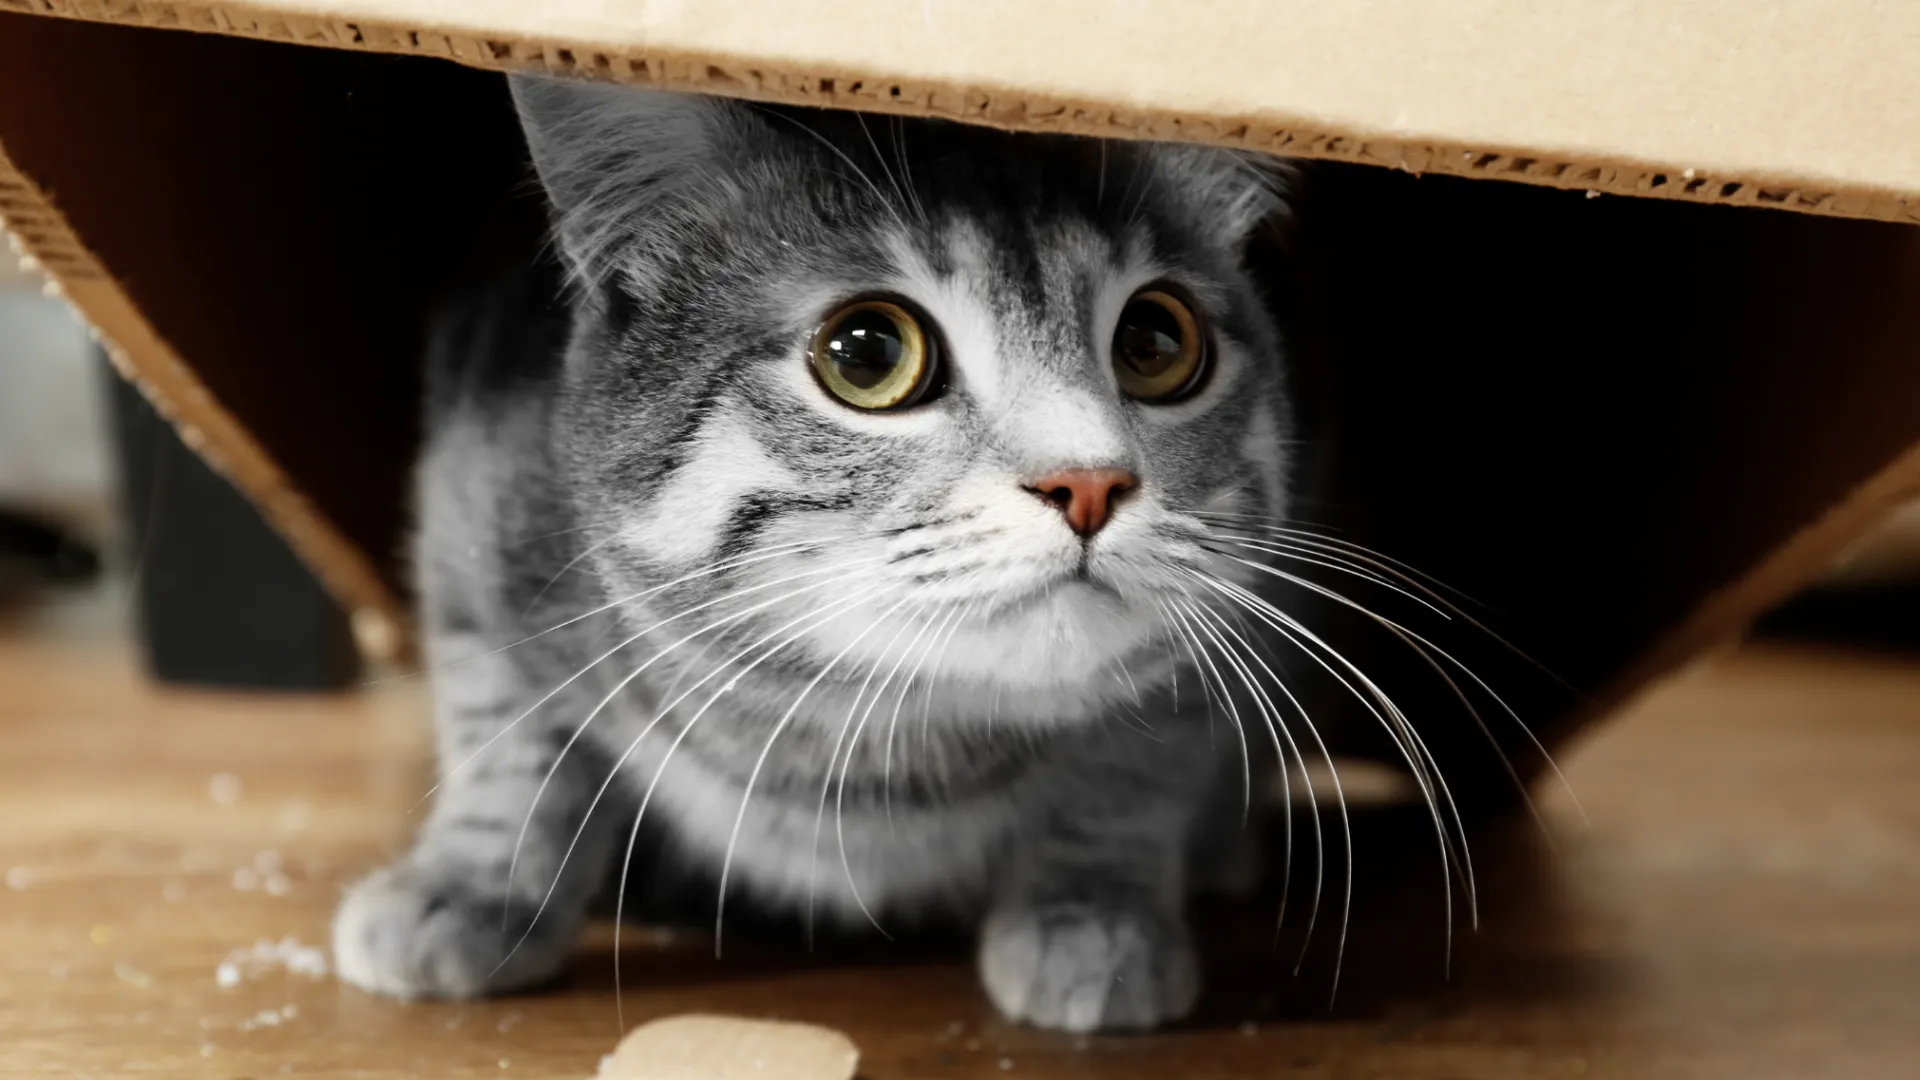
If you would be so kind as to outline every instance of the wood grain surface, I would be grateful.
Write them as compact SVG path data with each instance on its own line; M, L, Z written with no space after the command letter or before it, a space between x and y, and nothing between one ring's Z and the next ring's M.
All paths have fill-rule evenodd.
M1375 811L1356 820L1355 908L1337 996L1329 1006L1342 860L1336 845L1308 963L1293 975L1314 862L1300 847L1287 928L1275 942L1276 895L1234 910L1206 911L1214 982L1201 1017L1181 1030L1150 1037L1079 1040L1012 1029L992 1019L961 953L935 945L880 945L811 955L780 941L729 941L719 961L706 933L629 933L622 950L627 1022L694 1010L781 1017L838 1026L859 1044L866 1080L985 1077L1108 1078L1901 1077L1920 1071L1920 667L1801 652L1737 653L1655 692L1567 755L1588 825L1560 790L1541 793L1554 844L1515 824L1476 837L1479 931L1472 931L1461 892L1449 967L1431 823L1399 810ZM547 993L489 1002L402 1004L368 996L284 964L314 959L342 884L403 843L428 780L423 690L403 680L342 697L269 697L154 690L96 623L17 619L0 636L0 1076L587 1078L618 1039L609 935L596 931L562 985ZM247 951L292 938L255 961Z

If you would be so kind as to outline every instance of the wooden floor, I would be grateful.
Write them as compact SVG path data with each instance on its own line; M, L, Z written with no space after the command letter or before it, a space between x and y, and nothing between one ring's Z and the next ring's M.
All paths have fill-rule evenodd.
M1155 1038L1076 1040L1011 1029L992 1020L961 957L886 947L855 958L730 945L719 962L701 935L631 941L625 952L627 1020L700 1009L804 1019L844 1028L861 1046L869 1080L978 1077L1517 1077L1888 1078L1920 1075L1920 667L1787 652L1745 652L1661 690L1571 754L1569 772L1591 822L1583 828L1564 794L1546 793L1558 853L1517 829L1476 842L1481 930L1460 929L1447 978L1433 839L1393 813L1361 823L1356 911L1338 999L1328 1008L1335 919L1327 908L1308 965L1292 976L1296 935L1273 945L1271 910L1215 916L1215 989L1194 1026ZM485 1003L401 1005L346 989L314 970L340 885L404 841L426 778L422 692L403 682L332 700L154 691L96 625L20 621L0 635L0 1046L0 1075L187 1077L589 1077L618 1036L608 944L588 942L569 981L553 993Z

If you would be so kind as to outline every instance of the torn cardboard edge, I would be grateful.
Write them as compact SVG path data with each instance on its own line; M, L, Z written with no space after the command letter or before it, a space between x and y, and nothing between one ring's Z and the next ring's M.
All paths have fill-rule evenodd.
M188 364L149 324L122 288L74 234L48 196L17 170L0 146L0 226L12 246L47 275L53 289L83 317L118 373L134 384L203 460L246 494L270 524L350 612L357 643L370 658L384 659L404 656L412 639L410 608L383 581L370 560L300 492L256 439L218 402Z
M436 57L497 71L528 70L764 101L963 121L1014 130L1207 143L1282 155L1371 165L1407 171L1504 180L1567 189L1722 205L1769 207L1823 215L1920 224L1920 195L1862 185L1830 185L1780 172L1707 173L1681 163L1567 155L1516 146L1474 146L1448 141L1410 141L1371 133L1282 125L1227 115L1205 116L1139 107L1119 109L981 84L959 85L897 79L877 70L788 71L762 57L696 53L668 48L639 52L614 51L589 43L483 36L374 21L299 16L246 4L209 4L163 0L0 0L0 10L94 22L209 33L337 49Z

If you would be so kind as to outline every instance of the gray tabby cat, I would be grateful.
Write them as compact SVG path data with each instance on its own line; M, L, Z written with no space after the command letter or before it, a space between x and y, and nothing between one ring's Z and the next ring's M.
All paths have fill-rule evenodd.
M535 263L467 302L437 333L430 360L429 440L420 475L419 579L436 686L442 784L413 852L351 890L333 934L342 978L394 996L464 996L524 987L557 973L597 898L704 874L717 901L856 926L957 917L977 926L979 969L990 998L1008 1017L1069 1031L1146 1028L1187 1015L1201 985L1185 910L1190 893L1237 873L1248 739L1266 740L1251 703L1265 663L1246 644L1257 567L1209 542L1224 520L1286 519L1293 475L1282 337L1244 263L1248 239L1280 210L1285 172L1225 150L1009 134L931 121L891 121L521 77L512 86L538 173L552 204L565 279ZM1253 730L1215 728L1232 708Z

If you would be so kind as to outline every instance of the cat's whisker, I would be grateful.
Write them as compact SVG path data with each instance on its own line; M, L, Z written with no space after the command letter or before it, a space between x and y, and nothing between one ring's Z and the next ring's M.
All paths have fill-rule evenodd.
M1196 515L1237 519L1247 523L1235 527L1281 537L1290 543L1340 555L1373 568L1398 580L1422 594L1568 690L1585 698L1585 694L1545 665L1440 594L1436 589L1449 592L1469 603L1479 603L1466 593L1415 567L1351 540L1303 528L1297 523L1283 525L1274 523L1289 520L1262 515L1227 514L1197 510L1188 512Z
M605 612L639 601L681 584L744 566L845 542L846 536L775 545L690 572L669 581L609 602L493 649L437 664L421 670L370 681L362 685L369 687L396 681L441 673L503 653Z
M1220 556L1304 588L1357 612L1396 635L1429 663L1438 668L1426 650L1436 652L1473 680L1504 709L1531 741L1571 795L1571 786L1544 746L1515 711L1470 668L1446 650L1398 622L1380 614L1337 591L1285 571L1220 551ZM1477 711L1449 676L1441 669L1441 676L1462 700L1488 740L1508 774L1513 777L1524 800L1533 808L1532 798L1500 743L1487 727ZM1549 843L1552 837L1535 807L1533 813ZM1574 794L1573 801L1578 808L1578 797Z
M1362 579L1398 594L1428 609L1442 618L1450 620L1455 617L1444 609L1419 595L1361 566L1332 555L1314 557L1313 549L1279 542L1247 538L1234 534L1220 535L1217 529L1207 538L1210 543L1221 543L1278 556L1300 563L1322 567Z
M593 659L543 695L454 766L444 770L438 780L413 806L416 811L456 774L463 770L487 750L568 687L611 657L679 619L750 594L811 577L838 572L853 567L871 565L877 558L846 560L821 568L804 571L734 590L705 602L686 608L631 635ZM668 584L677 584L701 575L687 575ZM657 588L629 599L635 599L658 592Z
M1282 516L1201 510L1188 510L1190 514L1239 522L1239 527L1285 537L1304 543L1361 557L1385 570L1390 567L1404 580L1423 589L1430 587L1451 593L1468 602L1476 602L1472 597L1442 580L1410 564L1329 531L1312 529L1295 519Z
M810 612L783 625L719 666L681 694L657 710L652 718L635 737L609 770L606 779L601 783L582 814L581 821L563 853L553 877L527 929L500 963L502 967L527 939L551 900L592 815L628 761L654 727L679 704L729 666L780 633L818 613ZM625 690L647 665L643 664L621 680L604 696L580 727L584 729L598 712ZM855 580L863 575L864 568L844 571L840 576L796 590L796 594L803 593L837 584L843 581ZM640 813L636 815L636 826L625 858L631 860L633 840L637 838L639 820L664 768L664 761L663 768L657 772L642 801ZM780 602L781 597L755 605L755 610ZM751 611L736 614L736 619L750 615ZM671 649L667 650L649 659L648 664ZM867 560L855 560L863 563Z
M1173 617L1179 620L1185 633L1197 648L1213 678L1238 738L1241 752L1243 793L1244 797L1243 820L1250 814L1252 801L1251 766L1246 740L1244 726L1230 690L1206 648L1206 643L1195 632L1177 606L1168 606L1163 608ZM1202 673L1203 685L1206 676Z
M939 641L932 663L928 669L930 673L924 684L921 730L921 742L923 755L929 744L931 714L935 689L939 682L939 673L947 652L954 638L963 626L977 601L971 598L957 613L950 628L944 627L944 640ZM910 687L919 676L920 667L925 665L925 656L906 685ZM901 702L896 701L895 718L896 724ZM906 755L906 745L903 741L901 754ZM890 728L889 741L893 737Z
M1334 784L1347 858L1340 939L1336 953L1334 985L1337 991L1340 966L1343 960L1352 899L1353 854L1350 820L1344 789L1332 756L1305 708L1278 674L1247 646L1246 638L1229 627L1212 606L1203 604L1205 611L1213 617L1220 628L1240 643L1246 658L1258 663L1271 682L1284 695L1305 724L1327 765ZM1248 677L1248 686L1264 700L1276 740L1283 738L1301 767L1315 839L1315 879L1313 896L1300 953L1294 963L1294 973L1298 975L1316 929L1325 887L1325 840L1315 787L1306 767L1305 757L1274 703L1259 690L1257 681ZM1287 760L1277 740L1275 747L1284 783L1288 784L1289 801L1286 811L1288 870L1290 876L1291 830L1290 780L1286 780ZM1286 890L1283 884L1281 911L1276 919L1276 934L1285 915Z
M745 783L738 813L730 835L722 865L717 892L715 929L716 949L718 953L723 931L725 906L732 859L759 775L775 743L809 695L839 664L853 649L905 602L904 599L872 619L866 627L819 669L773 726ZM872 598L883 600L886 592L898 591L901 586L890 586Z
M828 760L822 780L810 859L808 882L807 927L809 946L812 942L818 849L829 789L850 729L853 725L855 715L881 665L908 628L926 606L924 602L915 601L910 614L896 629L886 647L876 655L865 676L856 690L845 719L839 727L832 753ZM854 749L848 746L849 758Z
M915 658L906 679L900 683L890 721L883 751L883 775L882 788L888 825L893 826L891 779L894 739L900 713L906 697L925 659L938 640L947 623L951 621L957 609L951 600L942 604L916 634L887 678L876 692L874 701L869 707L869 713L877 705L888 687L893 685L894 676L911 656ZM855 730L852 744L857 748L865 722L864 714L860 727ZM936 628L934 618L942 619ZM843 767L842 776L844 785L845 771ZM927 644L921 646L923 638Z
M623 692L632 681L685 644L710 632L739 622L762 610L855 575L862 560L851 560L857 566L852 569L844 565L833 568L842 576L775 596L729 616L715 620L673 642L644 661L601 698L569 735L547 770L530 801L509 862L503 895L511 897L520 854L539 804L568 755L602 711ZM689 609L629 638L591 663L572 678L577 678L617 652L637 642L648 632L678 618L757 590L737 590L724 596ZM784 584L816 573L792 575L779 580ZM503 927L509 910L503 902Z
M595 552L615 540L622 534L617 528L606 536L584 548L550 577L527 603L521 612L521 619L527 618L558 581Z
M1456 859L1455 838L1440 807L1445 800L1459 829L1459 858L1473 926L1478 926L1477 890L1464 825L1436 762L1407 717L1387 693L1346 656L1293 617L1242 587L1205 572L1191 571L1196 579L1209 587L1240 600L1255 615L1331 675L1374 716L1402 754L1425 800L1434 823L1444 878L1451 883ZM1450 964L1452 952L1453 916L1452 889L1443 891L1446 932L1446 955Z
M616 899L616 940L624 909L625 883L646 811L677 750L715 703L750 672L806 635L887 589L883 584L827 604L825 611L811 611L776 628L716 668L680 697L660 708L615 764L601 790L601 795L654 726L667 716L686 696L780 635L803 623L801 627L736 671L727 682L710 694L695 713L684 722L668 746L646 789L634 816L621 866L620 885ZM624 1026L623 1008L618 1000L620 971L616 944L616 995L622 1030ZM586 824L584 818L575 836L576 843ZM721 941L716 935L716 958L720 955Z

